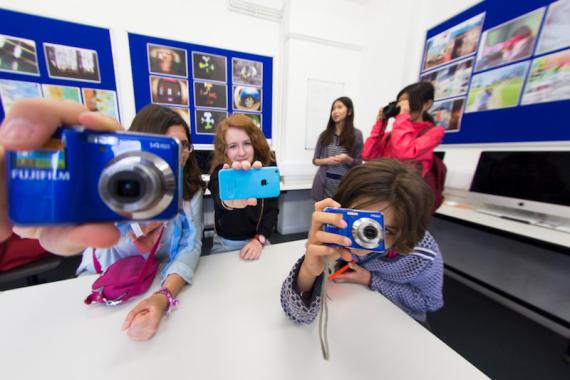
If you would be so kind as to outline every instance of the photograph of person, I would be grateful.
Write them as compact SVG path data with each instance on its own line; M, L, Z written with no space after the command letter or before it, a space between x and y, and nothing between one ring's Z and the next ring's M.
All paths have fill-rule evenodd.
M570 48L563 51L549 55L534 59L532 63L531 71L526 83L521 103L523 105L555 101L570 99Z
M466 56L476 52L483 25L484 17L484 12L467 20L427 40L424 56L424 62L423 71L427 70Z
M189 106L188 93L188 81L186 80L164 77L150 76L150 83L152 103L159 104L174 105Z
M161 74L184 77L187 77L187 50L158 45L147 44L147 50L150 73L157 74Z
M251 87L237 86L233 86L233 108L235 109L249 111L260 111L262 104L262 92L261 88Z
M225 85L217 84L209 82L194 82L194 95L195 107L201 107L218 108L227 109L227 86Z
M39 75L39 71L37 59L36 46L34 41L26 39L10 36L0 34L0 71L31 75Z
M530 62L526 61L485 72L473 76L469 93L465 112L474 112L517 106L521 94L524 81Z
M196 110L196 134L208 134L215 135L217 126L220 121L224 119L228 116L228 112L224 112L209 110Z
M119 121L119 116L117 100L115 91L97 89L83 88L82 91L84 102L84 104L90 111L103 113Z
M260 114L255 114L239 112L234 112L234 114L242 114L246 116L251 119L256 126L261 129L262 129L262 115Z
M8 113L11 107L17 100L22 99L41 98L42 94L41 87L39 83L9 80L0 80L0 96L2 103L4 114Z
M549 6L539 39L538 45L535 54L540 54L570 46L570 0L561 0L551 3Z
M240 84L254 86L262 86L262 79L263 75L262 70L263 64L260 62L234 58L232 60L232 80L234 84Z
M174 111L180 115L189 127L190 129L191 127L190 118L189 109L185 108L173 107L164 107Z
M439 99L462 95L466 94L471 76L473 65L473 58L468 59L422 75L420 80L432 83L435 89L435 100Z
M464 107L465 98L461 98L457 99L450 99L434 103L432 107L429 111L435 120L435 124L444 128L446 132L458 132L460 129L460 125Z
M64 86L54 85L42 84L42 89L44 98L56 100L68 100L76 102L82 104L80 90L78 87Z
M222 56L198 52L192 52L193 75L194 79L199 79L222 82L227 82L227 68L226 57Z
M44 43L44 49L49 76L51 78L67 79L79 81L100 82L100 77L97 52L93 50L79 48L68 46Z
M544 11L543 7L516 18L484 32L477 56L476 71L494 67L512 62L529 57L532 53Z

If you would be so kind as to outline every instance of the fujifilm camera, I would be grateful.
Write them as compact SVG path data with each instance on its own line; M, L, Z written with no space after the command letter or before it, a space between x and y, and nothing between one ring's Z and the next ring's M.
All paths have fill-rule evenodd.
M381 212L367 211L339 208L327 208L323 210L325 212L342 214L343 220L347 223L347 227L343 228L339 228L332 225L325 225L324 231L340 235L345 236L351 239L352 243L348 248L366 250L378 252L385 252L384 235L384 217Z
M400 108L397 101L392 101L382 109L382 115L383 119L387 120L398 115L400 112Z
M59 128L47 144L39 150L7 152L6 157L8 191L9 217L12 223L18 225L35 225L68 224L138 220L168 220L176 215L181 205L181 170L180 166L181 148L179 142L174 138L166 136L125 132L99 132L89 131L79 128Z

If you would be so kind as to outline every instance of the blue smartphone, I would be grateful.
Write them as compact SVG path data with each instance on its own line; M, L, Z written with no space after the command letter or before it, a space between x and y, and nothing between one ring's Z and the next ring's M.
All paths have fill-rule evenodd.
M278 167L264 167L257 169L253 168L249 170L221 169L219 173L219 191L221 200L238 200L252 198L265 198L278 197L280 194L280 173Z

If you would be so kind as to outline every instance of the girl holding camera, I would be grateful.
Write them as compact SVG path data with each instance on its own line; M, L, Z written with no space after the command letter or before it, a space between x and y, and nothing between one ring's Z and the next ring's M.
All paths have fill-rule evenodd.
M418 321L424 323L426 319L426 313L442 308L443 262L438 245L427 229L433 198L432 192L413 167L393 159L382 159L363 164L350 170L343 178L334 196L316 203L305 253L294 266L282 286L281 297L282 307L289 318L299 323L310 323L318 316L321 300L321 291L326 273L326 263L341 258L349 262L350 271L336 277L335 281L360 284L380 293ZM347 225L341 214L322 212L325 207L353 209L382 212L384 217L384 240L386 251L383 255L368 260L369 251L334 247L330 244L346 247L352 244L350 237L323 231L323 226L327 224L344 229Z
M361 164L362 160L362 151L363 139L362 132L354 127L354 108L351 99L347 97L340 97L334 101L332 105L328 123L326 129L320 135L316 146L313 160L313 164L319 167L313 182L311 194L314 200L319 201L325 198L333 195L343 175L352 167Z
M247 170L264 166L275 166L275 160L266 139L261 130L253 122L250 118L242 114L235 114L219 122L217 127L214 145L214 156L211 165L212 169L208 186L214 201L215 225L215 233L211 253L218 253L235 250L240 250L240 258L247 260L255 260L259 258L261 253L276 225L279 211L278 202L278 197L260 199L252 198L245 200L224 201L220 200L218 173L223 168L231 168L237 170Z
M203 226L203 209L202 202L205 185L201 178L201 174L193 151L188 125L180 115L174 111L157 105L147 105L136 115L129 131L166 135L177 138L181 142L182 150L181 165L183 165L183 207L175 218L166 223L160 222L152 222L141 227L143 236L136 237L127 223L118 226L122 236L117 244L108 249L96 249L95 253L103 271L119 259L135 255L142 255L149 252L160 235L163 224L165 228L156 253L158 259L163 259L167 262L161 272L161 289L137 304L126 317L122 327L133 340L148 340L156 333L163 315L177 303L175 297L186 284L190 284L201 253ZM82 261L76 273L88 272L95 273L93 258L93 248L89 247L84 251Z
M365 160L372 160L384 157L393 158L404 161L414 161L420 165L422 177L426 177L432 166L434 149L440 144L444 134L444 128L436 126L433 118L428 112L434 101L434 86L428 82L419 82L407 86L398 93L397 102L393 102L379 111L376 124L373 126L371 134L365 141L362 155ZM395 118L391 132L386 132L388 121L391 117Z

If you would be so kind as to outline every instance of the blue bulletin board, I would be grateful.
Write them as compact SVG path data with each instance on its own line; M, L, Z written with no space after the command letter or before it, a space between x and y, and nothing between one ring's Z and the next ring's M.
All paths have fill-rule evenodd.
M129 41L136 108L137 112L149 103L159 104L179 112L189 124L193 143L204 144L212 144L217 123L229 114L242 113L249 117L260 127L267 138L272 139L272 80L273 70L271 57L257 55L129 33Z
M433 82L436 89L435 102L430 111L440 125L446 129L443 144L463 144L562 141L570 141L570 123L566 117L570 108L570 0L551 1L541 0L531 0L505 3L499 0L486 0L427 31L419 79Z
M0 96L1 102L0 115L2 119L14 101L23 98L35 98L40 97L72 100L86 105L90 110L103 112L119 120L119 108L117 98L110 34L108 29L84 25L0 9Z

